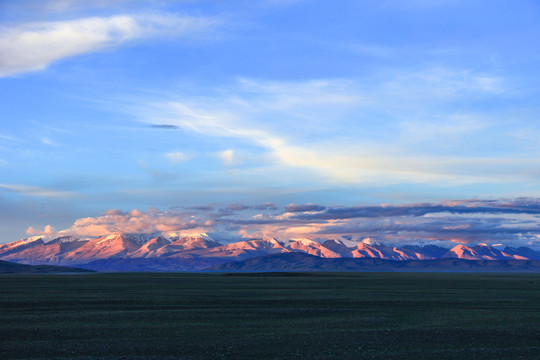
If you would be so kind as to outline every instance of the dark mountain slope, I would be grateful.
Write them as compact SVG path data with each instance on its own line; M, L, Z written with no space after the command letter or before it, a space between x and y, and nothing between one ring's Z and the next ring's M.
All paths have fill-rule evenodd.
M361 258L322 258L298 252L268 255L245 260L216 265L205 269L209 271L232 272L264 272L287 271L404 271L427 271L432 272L436 271L453 272L473 272L477 271L490 272L540 272L540 262L529 260L473 260L453 259L419 260L396 261L392 260Z
M91 270L61 266L47 265L31 265L19 264L0 260L0 274L34 274L57 273L77 273L94 272Z

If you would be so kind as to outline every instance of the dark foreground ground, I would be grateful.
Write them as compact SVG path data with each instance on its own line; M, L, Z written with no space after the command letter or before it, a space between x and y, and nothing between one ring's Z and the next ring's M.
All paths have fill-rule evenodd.
M538 359L540 355L540 275L376 273L244 274L207 275L199 274L134 273L128 274L36 275L0 275L0 359Z

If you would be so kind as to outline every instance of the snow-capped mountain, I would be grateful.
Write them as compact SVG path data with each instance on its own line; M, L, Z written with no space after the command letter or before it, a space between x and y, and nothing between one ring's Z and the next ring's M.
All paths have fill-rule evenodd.
M150 235L144 236L141 234L134 235L130 234L115 233L110 235L101 237L87 241L86 243L65 255L64 261L72 264L91 261L92 260L119 257L128 257L129 254L137 250L146 242Z
M352 251L357 247L359 243L343 237L340 238L328 240L322 243L322 246L344 257L352 257Z
M23 239L9 243L0 245L0 255L5 256L11 253L19 252L37 245L43 244L45 242L41 236L34 236L27 238Z
M419 254L423 257L420 259L436 259L441 258L444 254L448 252L448 249L446 248L435 245L405 245L401 249L410 250L417 254Z
M258 239L252 239L205 249L201 249L175 254L170 257L190 257L194 255L200 257L225 257L242 259L250 257L272 254L278 253L289 252L289 250L283 246L280 242L273 238Z
M171 256L174 254L190 251L202 249L210 249L216 247L223 246L221 244L208 235L204 233L200 234L196 234L182 237L174 236L169 238L169 243L164 246L158 249L156 249L154 253L149 256L156 257Z
M68 239L71 241L64 241L67 239L59 238L46 242L41 237L36 240L26 242L25 245L21 245L18 240L19 245L7 251L3 251L6 249L0 249L0 257L4 260L27 264L60 264L67 263L66 256L72 251L84 245L87 241L82 240Z
M123 233L114 233L90 239L80 239L76 237L66 236L49 239L40 236L36 236L0 245L0 259L28 264L80 265L107 260L109 268L116 261L124 261L122 269L129 268L130 262L139 264L143 261L151 261L155 264L160 261L176 265L170 269L198 269L205 265L245 259L266 255L299 252L323 258L348 258L398 260L402 261L438 259L492 260L510 259L515 260L540 260L540 252L526 247L513 248L509 247L502 250L483 244L468 246L461 244L449 249L433 245L418 246L413 244L400 247L383 245L368 238L361 241L356 241L343 237L319 242L307 239L298 239L278 240L273 237L250 239L224 245L207 234L197 234L186 236L168 233L135 234Z
M527 259L534 260L540 260L540 252L527 247L517 247L519 248L511 247L505 247L503 251L503 252L507 254L512 255L517 259L523 257Z
M325 258L337 258L342 257L342 255L329 249L325 247L321 244L317 242L307 239L298 239L296 240L292 240L286 248L292 251L298 251L317 256Z
M516 254L512 255L508 254L486 244L480 244L470 247L466 246L462 244L459 244L451 249L445 254L441 258L455 258L471 260L491 260L510 259L525 260L529 258Z
M133 252L129 253L129 257L133 258L137 258L158 257L160 254L160 250L167 247L171 244L170 240L161 235L159 235L154 238L144 243L140 248Z
M369 241L368 243L363 241L357 245L356 249L352 250L352 256L356 258L375 258L393 260L413 260L426 258L423 256L413 251L408 249L386 246L382 244Z

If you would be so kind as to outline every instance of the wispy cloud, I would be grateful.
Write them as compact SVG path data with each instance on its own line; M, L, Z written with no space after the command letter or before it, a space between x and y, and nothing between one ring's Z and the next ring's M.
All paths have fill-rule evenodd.
M42 143L46 145L52 146L56 146L57 144L49 138L47 137L42 137L41 140Z
M52 63L61 59L117 46L132 40L159 35L187 35L196 32L205 31L217 25L217 20L208 18L183 16L163 15L120 15L108 17L92 17L73 20L27 23L15 26L0 28L0 76L6 76L31 71L42 70Z
M307 204L290 204L286 206L285 205L285 210L289 212L314 212L312 211L319 212L325 210L326 208L325 206L309 203Z
M296 82L262 81L244 78L227 88L212 92L214 97L185 97L181 100L151 104L143 121L149 122L152 126L178 128L210 136L240 139L256 145L267 152L275 163L286 168L303 168L328 180L352 184L443 183L455 185L486 182L491 183L523 180L522 174L535 163L534 159L509 157L504 159L479 153L476 157L466 150L474 147L474 139L482 141L497 132L492 123L474 114L464 112L457 114L452 110L443 110L465 99L501 96L505 92L504 81L496 77L467 70L431 67L427 69L385 73L367 81L333 79ZM505 166L518 167L513 176L505 170ZM420 115L416 109L421 106L423 110Z
M176 151L174 152L169 152L165 154L165 156L170 162L174 164L187 161L191 159L193 157L182 152Z
M40 187L36 187L19 184L0 184L0 189L11 191L27 196L48 197L72 197L76 195L74 193L66 192L50 189Z
M15 137L3 134L0 134L0 140L13 141L17 140L16 139Z

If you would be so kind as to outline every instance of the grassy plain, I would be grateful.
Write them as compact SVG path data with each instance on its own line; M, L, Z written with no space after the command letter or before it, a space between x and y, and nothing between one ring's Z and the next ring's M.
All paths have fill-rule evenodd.
M540 274L360 273L248 274L133 273L127 274L95 274L74 275L0 275L0 359L537 359L540 354Z

